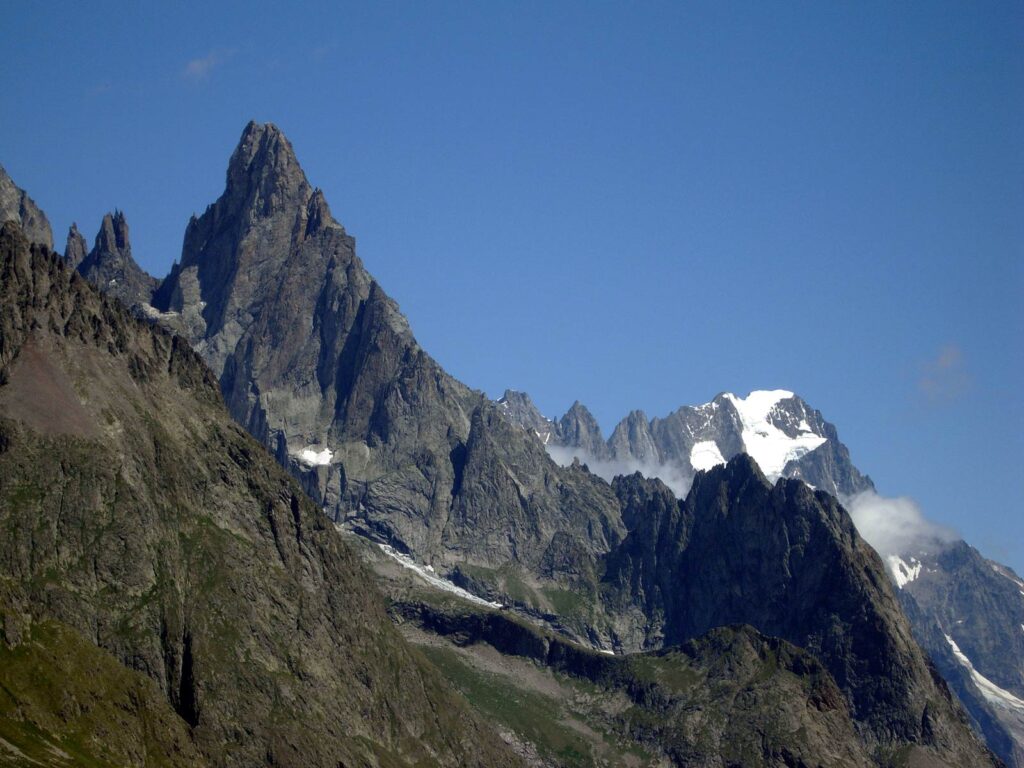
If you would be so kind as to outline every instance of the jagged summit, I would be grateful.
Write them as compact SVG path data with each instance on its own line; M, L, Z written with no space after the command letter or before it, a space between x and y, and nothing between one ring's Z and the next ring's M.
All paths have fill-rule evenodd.
M511 428L486 398L451 377L418 345L402 313L356 257L354 240L332 218L324 194L310 185L286 139L277 127L250 122L230 160L224 194L188 226L181 259L156 293L154 308L173 315L173 322L216 372L230 412L299 476L315 499L337 517L350 517L427 560L470 556L483 562L510 559L539 564L550 546L548 571L563 567L562 549L576 530L596 531L571 547L572 555L592 558L620 533L609 490L591 475L561 470L532 439ZM521 467L513 482L508 468Z
M239 142L230 159L227 170L225 198L268 211L297 204L304 205L312 194L312 190L300 165L291 144L281 130L272 123L260 124L252 121L245 127Z
M354 242L333 218L323 193L310 185L287 138L274 124L248 123L228 163L225 191L200 217L190 220L185 234L182 255L154 297L153 305L160 311L180 314L180 330L193 341L219 376L240 339L253 324L269 296L276 299L279 311L290 315L332 268L338 268L344 274L354 259ZM370 281L368 277L362 290L368 294Z
M126 217L122 210L115 209L113 213L107 213L102 220L100 229L97 235L95 247L111 252L115 251L130 254L131 249L129 239L129 231Z
M642 410L632 410L604 441L597 421L577 402L561 420L549 422L552 436L545 444L557 449L561 459L601 460L621 471L621 467L642 467L647 474L662 472L684 480L696 472L716 466L741 453L749 453L768 477L796 477L844 498L874 488L869 478L861 474L851 463L847 448L839 441L835 428L796 394L788 390L756 390L743 397L724 391L700 406L683 406L664 417L649 418ZM517 422L543 435L546 427Z
M157 286L157 280L145 272L137 263L132 255L127 219L123 211L116 210L104 216L92 250L77 265L78 271L92 283L130 308L148 305ZM73 239L78 229L74 228L69 234L66 256L76 257L84 241Z

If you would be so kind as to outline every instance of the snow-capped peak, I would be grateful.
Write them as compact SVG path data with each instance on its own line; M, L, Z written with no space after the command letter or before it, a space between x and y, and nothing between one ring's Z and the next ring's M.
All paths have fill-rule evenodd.
M778 478L787 464L792 460L798 459L822 445L828 439L812 432L805 419L801 421L798 428L800 433L792 438L772 423L770 417L780 402L794 397L794 393L786 390L752 391L745 399L730 393L722 395L736 408L741 424L741 436L745 452L755 460L763 472L770 478Z

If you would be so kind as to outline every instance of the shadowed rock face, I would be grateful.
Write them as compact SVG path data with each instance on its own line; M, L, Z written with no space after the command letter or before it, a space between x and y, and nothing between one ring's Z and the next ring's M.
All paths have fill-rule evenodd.
M158 281L141 269L132 256L127 221L123 212L115 211L104 216L92 250L77 265L78 271L94 285L129 308L137 308L149 304ZM65 256L71 261L80 253L81 244L72 238L78 231L74 229L70 234Z
M367 573L330 522L265 450L229 418L211 372L185 341L133 317L122 305L101 296L58 257L28 244L17 228L6 225L0 234L0 530L0 634L4 690L0 719L4 737L37 748L40 733L59 746L86 728L85 739L72 745L83 762L130 764L247 766L430 765L515 766L518 762L399 638ZM54 391L31 387L41 370L60 381ZM54 675L66 677L63 694L45 698ZM51 753L43 764L61 762Z
M12 220L18 222L26 238L31 242L41 244L50 250L53 246L52 230L45 214L27 194L24 190L17 187L4 168L0 165L0 227L7 221Z
M813 656L781 639L765 637L749 626L720 627L682 645L649 653L620 656L602 655L541 631L502 612L478 611L470 607L403 602L399 597L393 607L405 626L415 625L429 636L449 639L472 659L474 652L487 659L487 648L500 652L505 659L525 659L557 673L557 681L581 680L592 693L582 701L582 718L591 728L576 728L576 733L590 734L592 753L572 764L622 765L625 760L600 756L609 732L650 753L641 765L673 765L682 768L717 768L724 765L764 768L803 765L868 768L877 764L870 749L856 733L845 699L830 675ZM494 685L497 694L511 700L531 701L531 677L528 666L525 673ZM558 724L581 714L581 701L570 686L555 693L559 700L573 700L573 708L564 710ZM464 691L472 701L481 694L471 688ZM529 714L514 713L513 722Z
M751 459L742 454L723 466L699 473L685 501L677 502L662 483L635 475L614 482L631 533L608 559L605 578L615 601L643 604L648 615L661 619L659 643L670 645L699 636L716 626L743 623L806 648L823 662L847 697L853 715L879 744L895 748L901 741L927 746L951 765L991 763L966 726L966 720L912 636L879 556L858 536L851 519L834 498L793 479L769 484Z

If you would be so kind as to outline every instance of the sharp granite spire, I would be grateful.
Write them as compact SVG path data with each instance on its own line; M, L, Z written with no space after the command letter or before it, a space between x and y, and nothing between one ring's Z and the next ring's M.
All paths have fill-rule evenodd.
M71 268L77 270L79 266L86 258L88 254L88 248L87 243L84 237L79 231L76 223L72 223L69 229L65 246L64 257Z
M92 283L130 308L148 304L157 285L158 281L143 270L132 257L128 225L124 212L117 210L104 216L92 250L77 266L79 272ZM70 244L72 236L69 232L69 248L74 251Z

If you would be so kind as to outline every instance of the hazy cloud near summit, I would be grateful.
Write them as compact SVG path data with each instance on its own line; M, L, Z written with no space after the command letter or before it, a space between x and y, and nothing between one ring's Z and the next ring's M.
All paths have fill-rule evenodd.
M890 555L899 555L920 547L943 546L960 538L953 530L927 520L920 508L912 499L905 497L884 497L872 491L866 491L843 501L861 535L883 557Z
M670 488L678 498L685 498L693 481L676 467L666 464L633 460L622 461L598 459L577 448L549 445L545 447L550 457L561 466L568 466L577 458L588 467L590 471L609 482L615 477L621 475L629 475L639 471L645 478L657 478Z

